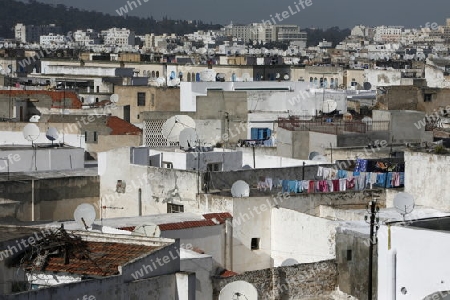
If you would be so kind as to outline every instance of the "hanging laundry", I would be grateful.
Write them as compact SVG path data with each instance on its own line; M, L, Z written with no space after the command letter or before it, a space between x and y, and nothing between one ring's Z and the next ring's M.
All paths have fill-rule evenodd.
M320 167L318 167L317 176L322 177L323 175L323 167L318 166Z
M308 192L309 192L309 180L302 180L302 187L303 191Z
M370 184L372 185L377 183L377 177L378 173L374 172L372 172L370 178Z
M394 187L392 185L393 173L391 172L389 172L387 173L386 188L390 188Z
M349 190L353 190L355 187L355 178L347 178L346 181L346 189Z
M347 181L347 179L345 178L341 178L343 179L339 179L339 191L346 191Z
M289 181L287 180L283 180L282 183L282 191L285 192L289 192Z
M377 176L376 184L379 186L384 187L386 183L386 173L378 173Z
M336 191L340 191L339 179L334 179L336 180L332 180L333 187L333 191L338 192Z
M354 173L355 172L359 172L360 170L360 164L361 160L359 159L357 159L355 165Z
M327 180L328 190L329 192L333 192L335 191L334 188L333 184L333 180Z
M366 185L365 186L366 180L366 172L360 172L360 175L356 178L356 189L360 191L365 189Z
M257 187L257 189L261 191L261 190L265 190L266 189L265 184L265 177L260 176L258 180Z
M323 168L323 179L329 179L330 173L331 173L331 169L329 168Z
M393 172L393 180L392 178L393 186L395 187L399 187L400 185L400 173L398 172Z
M365 185L366 187L370 187L370 182L372 174L371 172L367 172L365 178Z
M298 193L302 193L304 191L303 186L303 181L297 181L297 191Z
M289 192L292 193L297 193L298 187L298 182L294 180L290 180L288 184L289 184Z
M345 170L338 170L338 179L346 178L347 176L347 171Z
M272 178L267 177L265 178L265 182L266 188L268 188L271 192L272 188L272 184L273 184Z
M315 191L315 181L309 181L308 192L309 193L314 193Z
M337 170L332 168L330 170L330 178L328 179L335 180L333 179L338 179L337 176Z
M367 170L368 160L364 159L361 159L360 162L359 171L362 172L367 172Z
M317 181L313 182L315 183L314 187L314 191L316 192L320 192L319 185L319 181Z

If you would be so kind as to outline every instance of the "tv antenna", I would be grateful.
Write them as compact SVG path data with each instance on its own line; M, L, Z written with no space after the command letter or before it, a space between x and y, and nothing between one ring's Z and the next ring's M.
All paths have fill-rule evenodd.
M87 230L91 227L95 220L96 216L96 214L95 209L93 205L87 203L83 203L78 206L74 212L74 218L77 223L83 228Z

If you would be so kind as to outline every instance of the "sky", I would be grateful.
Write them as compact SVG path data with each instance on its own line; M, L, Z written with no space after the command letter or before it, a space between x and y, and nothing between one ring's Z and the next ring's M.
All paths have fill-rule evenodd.
M299 0L186 0L55 0L39 0L40 2L78 7L83 9L99 11L113 15L119 15L116 11L127 5L129 11L129 15L145 17L152 16L159 21L164 15L172 19L195 20L201 20L205 22L224 25L232 23L237 24L246 24L270 19L270 15L280 14L279 19L275 19L277 24L292 24L299 25L303 28L310 27L326 28L337 26L344 28L350 28L359 24L371 26L384 25L394 25L417 28L426 26L428 22L443 25L447 17L450 18L450 0L321 0L309 0L311 5L302 7L298 4ZM127 3L133 1L138 5L131 10ZM286 11L285 18L281 16L282 11ZM296 9L296 3L300 10ZM292 14L288 8L291 7Z

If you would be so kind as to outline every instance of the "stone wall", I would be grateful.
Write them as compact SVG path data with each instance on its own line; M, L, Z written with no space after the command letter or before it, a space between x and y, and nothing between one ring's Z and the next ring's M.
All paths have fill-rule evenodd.
M319 262L308 264L302 264L291 266L267 269L248 272L228 278L213 278L213 299L217 300L222 289L229 283L241 280L253 284L258 291L258 299L265 300L312 299L328 299L328 295L336 288L338 274L336 264L333 260Z

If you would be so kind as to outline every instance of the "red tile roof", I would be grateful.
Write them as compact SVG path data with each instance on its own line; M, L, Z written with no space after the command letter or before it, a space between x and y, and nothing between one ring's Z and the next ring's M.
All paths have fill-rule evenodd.
M142 131L141 129L122 119L114 116L109 116L107 119L107 127L111 128L112 130L110 134L111 135L139 135L143 132Z
M215 221L209 220L200 220L196 221L189 221L174 223L160 224L158 225L161 231L174 230L178 230L191 228L202 227L210 226L214 226L219 225L214 222Z
M68 264L64 264L64 256L60 254L60 257L48 256L46 265L41 271L48 272L61 272L80 275L109 276L119 274L118 267L125 264L130 261L144 255L153 252L161 247L156 247L141 245L117 243L90 242L86 242L86 252L71 253ZM30 261L25 267L26 270L36 270L36 268Z
M232 218L232 216L230 213L226 212L227 213L213 213L203 214L203 217L206 219L215 219L221 223L219 224L221 224L225 223L226 219Z
M72 99L71 107L64 107L67 109L82 109L82 102L78 98L76 93L68 91L56 91L34 90L0 90L0 94L4 94L20 97L18 96L32 97L35 95L45 95L49 96L52 100L52 108L63 108L62 101L63 98Z
M130 227L120 227L116 229L127 231L131 231L129 232L135 231L133 230L137 227L133 226L128 226Z
M237 275L238 275L238 273L231 271L227 270L225 270L219 275L223 278L231 277Z

